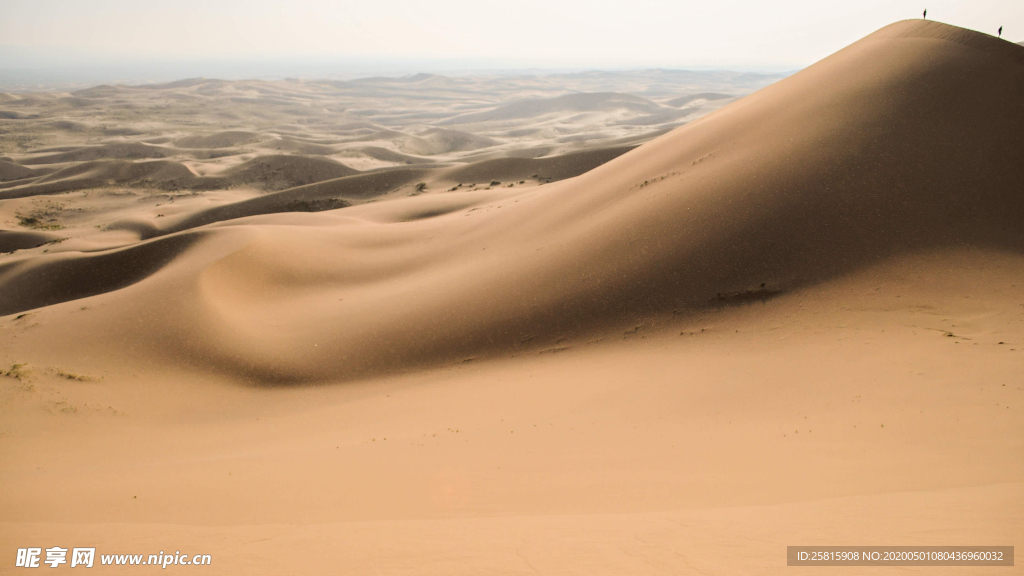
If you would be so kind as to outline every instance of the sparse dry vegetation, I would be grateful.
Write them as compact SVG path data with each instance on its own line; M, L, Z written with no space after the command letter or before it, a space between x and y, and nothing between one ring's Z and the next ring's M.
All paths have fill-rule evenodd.
M66 371L60 369L54 369L53 373L58 376L69 380L82 381L89 381L94 380L94 378L84 375Z
M21 363L16 363L11 365L9 369L3 372L1 375L22 381L26 380L33 372L28 366L27 364Z
M21 226L38 230L57 230L63 228L58 218L60 214L66 210L66 206L58 202L47 200L48 201L38 202L34 204L31 210L26 213L17 213L16 216Z

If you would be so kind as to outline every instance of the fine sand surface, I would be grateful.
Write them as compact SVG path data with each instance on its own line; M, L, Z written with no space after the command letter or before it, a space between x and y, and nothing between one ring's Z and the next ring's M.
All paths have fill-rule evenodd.
M811 67L740 99L720 98L714 85L657 100L607 87L441 112L419 129L370 128L376 143L357 142L363 165L344 162L347 144L242 128L143 142L31 146L0 161L0 216L10 222L0 239L0 382L0 539L5 551L28 546L96 546L100 553L208 552L217 574L783 574L786 545L1024 545L1024 46L927 20L890 25ZM696 102L721 108L652 139L616 131L623 117L649 118ZM570 147L547 133L520 147L513 136L577 116L580 136L598 125L609 137ZM146 89L171 96L256 88L198 80ZM369 81L381 112L411 81L447 85L437 77ZM1018 573L1020 568L899 568L919 574ZM120 98L141 88L101 87L65 98ZM1 110L28 95L0 95ZM217 149L232 160L214 171ZM250 158L232 148L254 146Z

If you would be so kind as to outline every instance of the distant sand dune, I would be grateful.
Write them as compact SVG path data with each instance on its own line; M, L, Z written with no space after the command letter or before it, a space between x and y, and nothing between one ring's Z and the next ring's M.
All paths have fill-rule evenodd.
M441 174L443 179L456 182L467 183L486 183L492 180L504 181L537 178L544 180L561 180L582 174L632 149L633 147L601 149L570 153L558 156L539 158L522 158L512 157L481 161L452 169Z
M481 149L497 144L493 139L477 136L467 132L435 128L431 128L412 137L405 137L398 141L399 148L404 152L417 155L432 155Z
M416 164L433 162L431 159L405 154L379 146L356 146L342 149L339 154L343 156L364 156L379 160L390 162L405 164Z
M243 184L254 185L261 188L278 190L356 174L357 171L329 158L286 155L268 155L255 158L231 169L221 178L227 186Z
M197 135L182 137L174 141L175 146L186 148L222 148L236 146L256 140L260 136L257 133L245 131L226 131L213 134L205 135Z
M713 92L708 92L704 93L698 93L679 97L665 102L668 106L681 107L697 100L717 100L731 98L732 96L728 94L717 93Z
M141 143L126 143L122 144L110 144L99 146L86 147L70 151L24 159L20 163L26 165L47 164L89 161L103 159L144 159L165 158L174 154L175 150Z
M337 151L333 147L304 142L291 138L282 138L278 140L264 143L265 146L271 149L306 155L329 155L333 154Z
M267 190L280 190L320 181L354 175L357 171L329 158L288 155L266 155L252 159L229 169L220 175L204 177L198 176L181 163L163 160L136 162L121 160L101 160L84 162L55 171L31 171L33 175L46 174L24 184L17 180L6 190L0 189L0 199L26 197L117 185L130 185L160 189L205 190L246 186ZM24 174L20 165L11 164L10 174ZM0 163L0 169L4 169L5 163Z
M7 199L58 193L114 185L136 184L157 187L166 186L188 188L202 181L186 167L177 162L161 160L142 162L132 162L124 160L97 160L88 161L58 170L36 179L27 184L0 190L0 199Z
M489 111L462 115L443 122L443 124L465 124L526 118L539 116L555 112L578 111L595 111L621 109L650 113L658 111L661 106L642 97L625 94L609 93L586 93L584 94L573 94L547 99L528 100L504 105Z

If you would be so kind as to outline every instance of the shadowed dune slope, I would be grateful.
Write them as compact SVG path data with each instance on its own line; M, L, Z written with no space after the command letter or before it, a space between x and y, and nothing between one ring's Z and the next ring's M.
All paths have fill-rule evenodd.
M205 208L169 219L160 226L150 220L135 218L119 220L108 225L107 230L126 230L138 233L143 240L227 220L284 212L318 212L347 207L355 203L372 201L416 180L438 178L443 181L478 182L484 185L496 178L514 181L527 178L552 181L578 176L632 149L624 147L591 150L537 159L505 158L475 162L458 168L435 171L425 167L401 167L366 173L357 172L329 159L289 156L259 157L228 171L226 176L184 178L169 181L181 187L202 188L248 184L272 190L286 188L270 194ZM432 199L425 201L432 206L424 208L422 200L413 207L400 207L394 210L383 209L378 220L414 220L450 212L451 207L477 203L460 199ZM44 183L7 192L12 195L48 186ZM69 187L81 180L60 180ZM302 185L304 179L312 182ZM175 165L186 171L185 166Z
M343 155L360 156L364 156L378 160L389 162L412 164L428 163L434 161L428 158L423 158L398 152L385 148L377 146L360 146L343 149L339 153Z
M529 178L560 180L580 175L634 148L633 146L626 146L567 153L559 156L543 158L522 158L512 157L484 160L449 170L443 174L444 179L458 182L485 182L493 179L502 180L517 180Z
M275 191L358 174L360 172L328 158L285 155L268 155L255 158L225 171L221 176L198 176L182 163L168 160L154 160L138 162L123 160L99 160L77 164L48 174L44 171L34 170L32 175L47 174L40 178L29 180L24 184L14 181L10 187L0 190L0 200L66 192L105 186L130 184L169 190L207 190L245 186Z
M110 144L95 146L83 147L75 150L23 159L20 163L24 165L47 164L69 162L80 162L110 158L119 159L139 159L162 158L174 155L174 150L141 143L128 143Z
M799 73L571 179L531 189L510 189L473 206L407 222L387 214L434 201L427 197L356 206L327 214L277 214L221 223L206 230L206 239L178 255L172 268L94 300L117 304L72 321L59 308L30 335L67 352L135 362L179 362L265 384L339 380L548 346L605 331L699 309L752 294L794 290L904 252L968 246L1024 252L1024 129L1024 48L985 35L917 19L892 24ZM7 287L24 285L28 271L56 286L94 282L62 255L45 257L24 272L8 268L0 279L7 311L43 304ZM165 262L164 256L138 253L149 262Z
M183 234L123 249L75 257L56 255L44 261L21 260L0 265L0 285L4 286L5 298L0 303L0 313L5 315L26 308L35 308L115 290L135 283L158 270L202 236L202 232L189 235ZM63 283L58 280L73 277L73 282Z
M7 253L22 249L35 247L43 245L61 238L58 234L48 232L38 231L12 230L0 229L0 253Z
M460 151L474 150L495 145L496 141L492 139L475 135L465 132L433 128L420 133L414 137L405 137L397 141L400 149L408 153L416 155L432 155Z
M426 174L426 170L413 168L402 168L393 170L343 177L292 188L237 202L217 206L186 215L162 229L154 228L141 232L144 238L185 230L217 222L253 216L285 212L318 212L351 206L351 200L364 200L406 184Z
M223 179L227 185L250 184L269 189L282 189L358 174L358 171L328 158L290 155L269 155L255 158L229 170Z
M11 181L32 177L37 175L36 171L30 168L8 161L0 160L0 182Z
M236 130L234 131L224 131L213 134L205 135L193 135L180 138L174 141L175 146L185 148L220 148L236 146L248 143L258 139L259 134L253 132L241 131Z
M306 142L292 138L284 137L263 144L268 148L296 154L309 155L329 155L337 152L334 148L327 146Z
M124 160L98 160L82 163L58 170L20 186L0 190L0 200L66 192L118 184L137 184L165 188L190 188L215 185L214 181L198 177L185 166L177 162L162 160L135 162Z

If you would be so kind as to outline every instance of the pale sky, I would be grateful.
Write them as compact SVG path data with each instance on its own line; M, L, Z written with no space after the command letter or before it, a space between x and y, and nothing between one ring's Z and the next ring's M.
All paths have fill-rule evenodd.
M302 57L345 58L382 57L503 59L515 66L557 67L562 66L755 66L760 65L805 66L893 21L919 17L926 6L929 18L994 34L1001 24L1009 40L1024 41L1024 0L968 0L933 2L926 0L734 0L730 1L600 0L336 0L0 0L0 45L70 49L81 55L99 52L126 59L285 58ZM0 68L18 67L16 62L4 62Z

